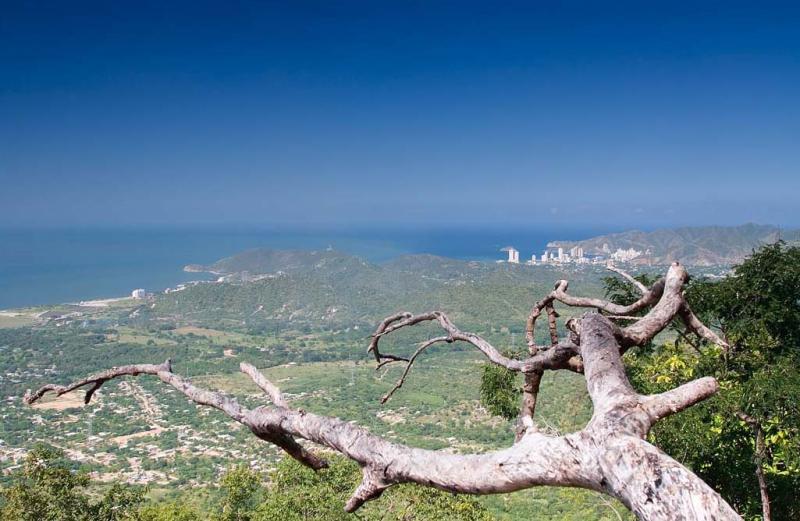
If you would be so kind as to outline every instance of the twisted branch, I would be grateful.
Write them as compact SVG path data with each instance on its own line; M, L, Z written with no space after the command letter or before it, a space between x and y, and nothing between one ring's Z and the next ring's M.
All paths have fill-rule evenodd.
M528 373L546 369L567 369L579 372L583 369L577 357L577 346L569 341L560 342L545 351L542 345L542 351L522 360L513 359L504 355L488 341L476 334L462 331L455 325L446 314L439 310L416 315L406 312L398 313L384 320L372 336L368 351L375 356L379 368L390 362L401 361L406 362L407 367L413 364L417 356L433 344L443 342L449 343L458 342L465 342L477 348L490 362L516 372ZM416 325L425 322L435 322L448 334L423 343L409 359L382 352L380 348L380 339L402 328Z
M590 423L581 431L564 436L548 436L535 431L526 432L517 443L507 449L481 454L460 455L414 448L388 441L348 422L307 412L284 405L275 405L249 410L224 394L199 388L172 372L169 364L128 366L110 370L66 386L45 385L34 393L28 393L27 401L32 404L49 391L60 392L123 376L154 375L198 404L212 406L248 428L259 438L277 445L306 465L315 469L324 467L324 461L300 446L294 438L302 438L338 451L363 466L363 479L346 505L346 511L353 511L394 484L413 482L453 492L484 494L508 492L539 485L576 486L610 494L619 499L643 519L681 519L675 515L674 505L704 504L712 519L740 519L721 498L688 470L643 440L652 424L662 417L685 408L711 394L715 389L713 379L699 380L662 395L638 396L627 381L611 321L595 313L589 313L581 319L582 343L579 350L584 362L588 390L595 407L595 413ZM663 485L654 492L631 486L623 477L634 471L660 475ZM284 403L280 390L251 365L243 364L242 370L277 403Z
M291 407L278 388L249 363L240 367L270 398L272 405L249 409L222 393L199 388L173 372L169 360L159 365L142 364L113 368L66 386L48 384L24 396L30 405L51 391L59 395L88 385L87 402L98 388L111 379L126 376L152 375L175 388L197 404L210 406L249 428L258 438L275 444L302 463L314 469L323 468L327 463L296 441L301 438L337 451L361 465L362 481L344 507L351 513L365 502L377 498L391 485L411 482L453 492L484 494L508 492L541 485L580 487L608 494L620 500L641 519L663 521L675 519L740 520L734 510L714 491L683 466L644 440L655 421L680 411L716 393L718 383L712 378L701 378L664 393L647 396L636 393L626 377L621 355L627 347L646 342L682 313L690 313L680 290L688 277L682 267L674 263L661 283L657 283L641 298L649 301L659 295L651 310L629 327L621 328L596 311L568 321L570 340L561 342L551 326L552 347L529 345L529 356L522 361L506 357L480 336L460 331L445 314L438 311L417 315L398 313L381 322L368 347L379 364L389 361L406 361L405 372L383 401L402 385L417 357L434 343L468 342L484 354L491 362L535 378L547 369L570 369L583 372L595 413L582 430L563 436L550 436L526 427L515 444L506 449L480 454L457 454L419 449L388 441L344 420L318 415ZM409 359L379 352L379 341L385 334L424 322L436 322L447 334L423 342ZM539 308L532 311L533 321L544 309L554 319L553 302L586 306L607 312L614 307L598 299L578 299L566 294L566 282L562 280Z

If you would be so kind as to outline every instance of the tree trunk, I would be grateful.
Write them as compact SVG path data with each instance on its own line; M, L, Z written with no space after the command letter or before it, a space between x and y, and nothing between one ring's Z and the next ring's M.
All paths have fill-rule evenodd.
M762 513L763 521L771 521L771 511L770 502L766 480L763 468L763 462L766 456L766 449L763 429L760 422L755 418L741 411L736 414L741 420L748 424L755 434L755 443L754 458L755 472L758 482L762 508Z
M762 504L762 509L763 521L771 521L770 499L768 494L767 485L763 469L763 461L765 457L765 446L763 429L759 426L757 430L755 459L756 469L756 475L758 480L761 500Z
M266 394L274 404L249 410L223 393L201 389L173 372L169 361L159 365L141 364L112 368L67 386L47 384L34 393L26 393L25 401L32 404L48 392L62 394L88 385L86 401L107 381L122 376L154 375L198 404L211 406L249 428L258 438L276 444L300 462L314 469L325 467L325 461L296 440L301 439L332 449L359 463L364 478L344 508L351 513L367 501L378 498L387 487L403 483L415 483L453 492L476 494L505 493L540 485L584 488L608 494L624 503L639 519L650 521L730 521L742 519L720 496L692 472L645 440L652 424L713 395L719 389L715 378L700 378L658 395L638 395L626 377L621 355L628 346L644 344L670 323L673 317L683 314L688 326L706 338L713 338L696 326L681 294L687 273L676 263L664 278L646 292L645 301L659 300L637 323L623 329L596 312L588 312L569 326L572 340L533 350L526 360L509 359L480 336L459 330L444 313L438 311L417 315L401 312L382 321L369 346L379 365L395 362L407 363L403 375L384 400L402 384L417 357L433 343L462 341L473 345L493 363L524 374L530 387L526 407L533 412L542 371L550 368L583 372L593 407L593 417L582 430L562 436L550 436L528 428L510 448L479 454L458 454L414 448L391 442L347 421L292 408L275 385L248 363L240 367ZM424 342L409 359L380 353L379 339L395 330L424 322L437 322L447 334ZM598 299L577 299L566 294L566 282L561 280L544 304L551 305L554 300L603 309L608 305ZM533 346L532 325L544 305L529 318L529 346ZM757 440L757 454L763 458L763 432ZM764 484L765 520L770 512ZM758 472L763 485L763 475L759 458Z

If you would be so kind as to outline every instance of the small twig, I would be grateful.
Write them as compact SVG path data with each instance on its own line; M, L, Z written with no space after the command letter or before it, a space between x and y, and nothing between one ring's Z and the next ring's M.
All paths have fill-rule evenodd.
M430 346L438 342L445 342L452 343L453 339L449 336L440 336L422 343L420 346L409 359L401 376L392 389L391 389L381 398L380 403L382 404L386 403L389 399L403 384L414 362L418 356Z

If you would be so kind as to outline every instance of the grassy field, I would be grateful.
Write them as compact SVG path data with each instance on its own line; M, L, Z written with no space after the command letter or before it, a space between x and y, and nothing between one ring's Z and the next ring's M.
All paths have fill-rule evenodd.
M0 311L0 328L13 328L31 326L37 322L36 314L31 312L17 311Z

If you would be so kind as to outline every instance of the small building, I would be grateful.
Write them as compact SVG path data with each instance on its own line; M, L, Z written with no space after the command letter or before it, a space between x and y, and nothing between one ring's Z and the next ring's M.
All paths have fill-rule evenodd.
M513 247L509 246L499 250L508 253L508 257L507 262L512 263L519 264L519 251Z
M131 294L132 299L142 299L146 298L146 293L144 289L138 288L140 289L134 289Z

